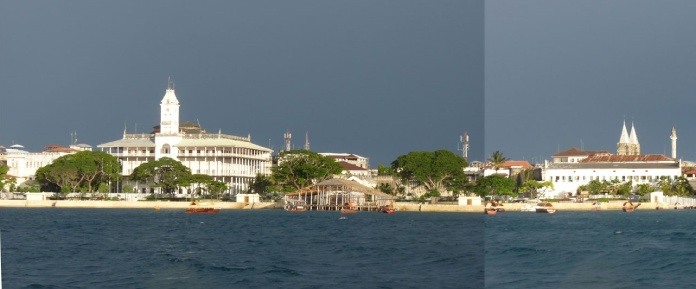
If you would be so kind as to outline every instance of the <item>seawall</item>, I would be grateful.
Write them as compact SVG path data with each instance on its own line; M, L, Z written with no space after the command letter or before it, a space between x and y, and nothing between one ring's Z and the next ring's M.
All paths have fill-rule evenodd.
M158 207L161 209L183 209L188 207L188 202L148 201L88 201L66 200L52 201L54 200L0 200L0 207L31 207L35 208L44 207L69 208L122 208L151 209ZM397 211L424 212L462 212L483 213L484 205L472 205L466 206L443 204L423 204L404 202L395 202L394 205ZM248 203L226 202L215 202L214 207L222 209L283 209L283 202L268 202ZM591 211L595 206L590 203L553 203L554 207L560 212L565 211ZM606 203L600 203L601 210L621 210L623 206L623 201L613 201ZM505 203L503 207L507 212L519 212L525 203ZM655 210L657 204L649 203L642 203L636 210ZM670 209L669 206L664 209Z

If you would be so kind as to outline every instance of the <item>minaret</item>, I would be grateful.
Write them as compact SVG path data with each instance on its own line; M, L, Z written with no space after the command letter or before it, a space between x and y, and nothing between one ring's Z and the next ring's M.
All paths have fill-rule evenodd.
M310 145L308 136L308 132L306 132L306 142L304 148L305 150L309 151L310 149Z
M291 149L291 134L288 130L284 135L286 146L286 151L290 151Z
M671 136L670 136L672 148L671 153L671 157L674 159L678 158L677 157L677 138L676 129L673 127L671 131Z
M176 97L173 83L169 77L168 82L168 86L165 94L161 102L161 111L160 134L175 135L179 133L179 109L180 105L178 100Z

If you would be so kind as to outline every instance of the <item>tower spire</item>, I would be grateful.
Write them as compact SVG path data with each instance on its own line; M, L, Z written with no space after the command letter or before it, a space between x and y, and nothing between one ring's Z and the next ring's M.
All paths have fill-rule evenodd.
M306 132L306 140L305 144L304 149L308 151L310 150L310 145L309 141L308 132Z
M674 159L678 158L677 157L677 138L676 129L673 127L671 131L671 136L670 136L672 148L671 149L671 157Z

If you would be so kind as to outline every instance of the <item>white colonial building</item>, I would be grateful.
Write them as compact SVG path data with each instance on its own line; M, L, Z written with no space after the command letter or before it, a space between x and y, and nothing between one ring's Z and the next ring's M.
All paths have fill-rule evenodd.
M34 180L36 172L39 168L49 165L56 159L62 156L75 153L84 150L91 150L91 146L84 144L72 144L69 148L57 145L49 145L45 146L44 150L40 152L32 152L26 151L22 145L15 144L4 150L3 156L9 168L7 175L15 178L18 187L27 181Z
M243 137L217 133L209 133L199 126L189 122L179 124L179 109L180 105L171 81L161 102L160 124L150 134L129 134L124 130L122 139L98 145L105 152L117 157L122 162L122 174L127 178L135 168L144 163L164 157L168 157L179 161L190 169L193 174L204 174L212 176L215 180L225 182L229 188L228 192L235 194L242 192L248 188L248 184L257 174L270 175L272 163L272 150L252 143L250 137ZM128 182L141 192L154 192L154 189L144 184Z
M577 148L573 148L554 154L552 163L545 163L542 177L543 181L551 181L554 186L554 190L547 190L547 197L560 197L572 195L576 195L579 187L588 184L593 180L604 181L618 180L622 183L631 181L634 191L639 184L645 183L655 185L662 178L674 179L682 175L682 162L676 158L676 129L672 129L670 137L672 144L672 158L660 154L652 155L641 155L639 142L633 124L629 135L624 121L617 147L617 156L607 151L584 151Z
M638 184L646 183L655 185L662 178L674 179L681 176L681 162L663 155L625 155L619 156L614 155L610 156L591 156L576 162L566 162L545 164L543 181L550 181L555 185L550 197L559 197L565 195L575 195L579 186L585 185L593 180L604 181L619 180L621 183L631 181L635 189Z

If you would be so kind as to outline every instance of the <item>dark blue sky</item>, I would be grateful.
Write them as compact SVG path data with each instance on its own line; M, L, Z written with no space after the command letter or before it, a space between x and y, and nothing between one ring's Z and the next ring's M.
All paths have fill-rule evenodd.
M634 121L643 154L670 154L670 129L675 126L678 136L678 157L687 160L696 161L696 131L693 125L693 111L696 96L696 1L682 0L653 1L649 0L630 0L608 1L590 0L556 1L524 0L486 0L485 24L486 156L498 149L510 158L531 160L550 159L552 154L573 147L582 147L587 150L607 150L615 153L624 118L630 128L630 122Z
M456 152L459 136L466 130L471 137L471 156L483 159L483 22L483 1L410 0L390 1L250 1L12 1L0 1L0 145L23 144L29 151L38 151L50 143L69 145L72 132L77 132L78 142L94 146L121 138L124 126L131 132L149 132L159 121L159 103L164 94L169 76L174 80L181 105L181 121L197 121L209 131L246 136L251 133L253 143L280 149L283 145L283 133L290 129L296 149L304 146L304 134L309 131L311 150L319 152L347 152L369 157L374 168L380 163L388 164L398 156L413 151L447 149Z

